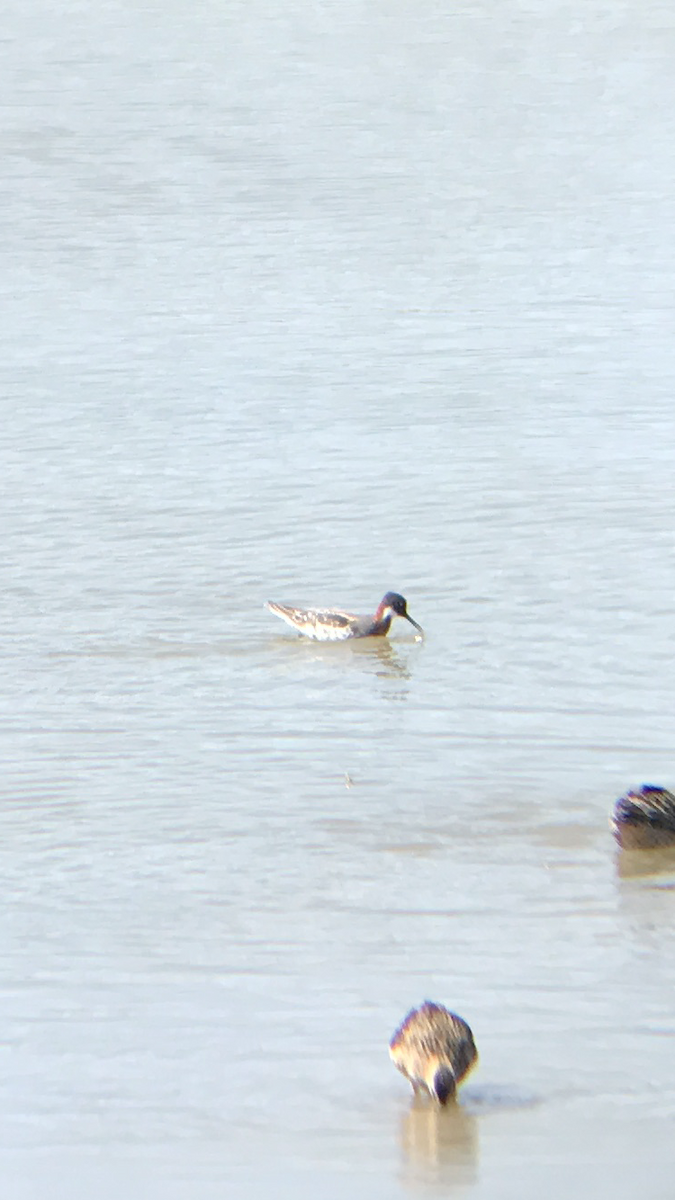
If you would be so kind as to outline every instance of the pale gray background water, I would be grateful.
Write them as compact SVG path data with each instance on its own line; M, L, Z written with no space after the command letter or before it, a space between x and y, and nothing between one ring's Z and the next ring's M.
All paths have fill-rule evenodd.
M292 3L11 3L0 52L3 253L0 375L2 388L1 730L0 1177L8 1200L104 1197L468 1197L672 1197L675 1100L675 859L618 859L606 821L615 796L643 779L675 786L674 578L675 12L660 2ZM387 1058L387 1040L408 1007L427 996L455 1007L472 1023L482 1058L454 1114L416 1108ZM428 637L420 646L402 622L390 643L324 647L299 642L261 606L265 597L371 608L389 587L403 591Z

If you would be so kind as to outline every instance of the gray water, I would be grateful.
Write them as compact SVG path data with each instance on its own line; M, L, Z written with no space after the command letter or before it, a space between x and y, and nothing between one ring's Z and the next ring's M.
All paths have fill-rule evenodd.
M614 798L642 780L675 786L673 296L675 285L675 16L669 4L632 2L317 3L9 3L0 53L3 248L0 377L2 392L1 720L0 1177L7 1200L258 1197L383 1198L672 1197L675 1037L675 855L618 855L607 822ZM481 1059L453 1112L418 1104L388 1061L387 1040L407 1010L428 996L457 1010L472 1024ZM304 644L262 607L265 598L372 610L387 589L403 591L426 640L400 621L387 642Z

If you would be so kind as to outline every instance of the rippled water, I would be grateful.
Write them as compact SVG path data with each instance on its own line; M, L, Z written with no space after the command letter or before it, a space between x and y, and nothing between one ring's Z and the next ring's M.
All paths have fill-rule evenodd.
M660 3L410 5L136 5L9 5L1 53L4 243L0 337L2 508L0 707L0 845L2 854L0 1168L9 1200L41 1197L400 1197L670 1196L674 1149L675 854L618 856L607 823L614 797L642 780L673 786L673 556L674 14ZM427 996L456 1008L473 1026L481 1058L454 1112L417 1104L387 1059L387 1040L407 1009ZM372 609L387 589L402 590L426 640L399 621L387 643L304 644L262 607L265 598Z

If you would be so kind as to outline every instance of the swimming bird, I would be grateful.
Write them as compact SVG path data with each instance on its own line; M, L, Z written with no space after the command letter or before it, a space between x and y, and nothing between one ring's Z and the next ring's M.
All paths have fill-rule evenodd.
M383 598L374 614L362 616L336 609L301 609L269 601L266 606L300 633L315 640L331 641L372 636L385 636L388 632L394 616L404 617L422 634L422 629L407 611L407 603L404 597L394 592L388 592Z
M420 1008L411 1010L393 1036L389 1045L390 1055L396 1066L410 1081L416 1093L422 1087L442 1106L455 1096L457 1086L475 1064L478 1056L471 1029L464 1020L441 1005L426 1000Z
M614 835L621 847L625 849L651 849L675 845L675 795L658 786L645 784L636 791L630 790L616 801L611 820Z

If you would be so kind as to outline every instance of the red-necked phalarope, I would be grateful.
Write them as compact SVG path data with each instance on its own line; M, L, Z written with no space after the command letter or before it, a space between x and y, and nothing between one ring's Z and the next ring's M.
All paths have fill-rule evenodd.
M457 1086L475 1064L478 1056L471 1029L463 1019L440 1005L425 1000L420 1008L411 1010L393 1036L390 1043L390 1055L398 1070L408 1078L415 1092L423 1088L442 1105L455 1096Z
M406 601L400 594L388 591L373 615L361 616L335 609L315 610L305 610L269 601L266 606L300 633L313 639L322 641L387 635L394 616L404 617L422 634L423 630L408 613Z
M611 820L614 835L620 845L626 849L651 849L675 845L675 795L660 787L652 785L644 785L635 791L629 791L616 801Z

